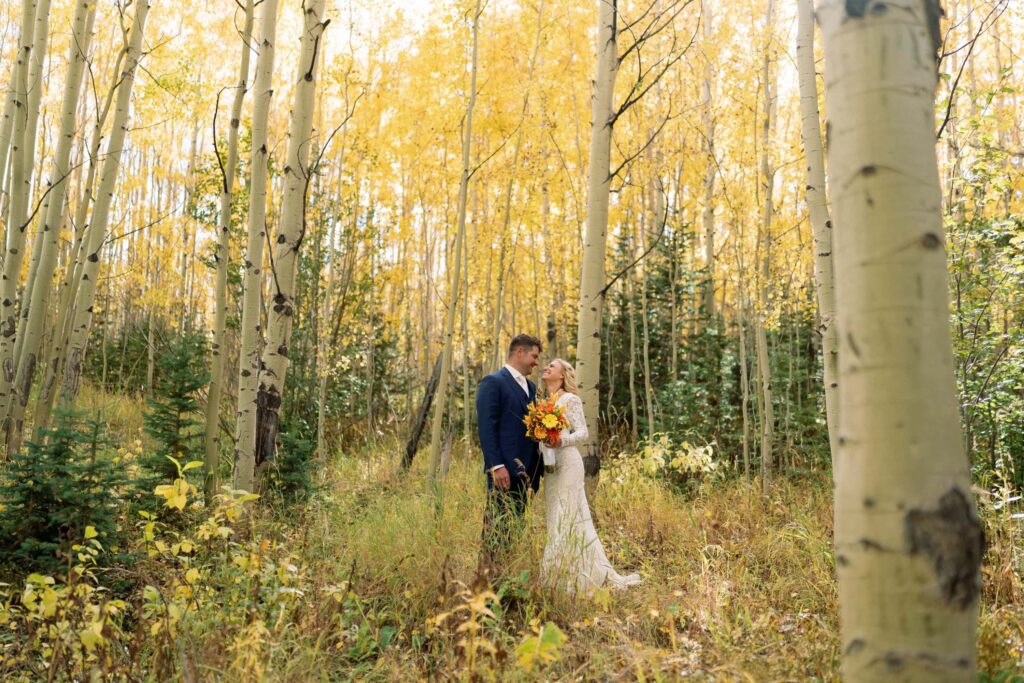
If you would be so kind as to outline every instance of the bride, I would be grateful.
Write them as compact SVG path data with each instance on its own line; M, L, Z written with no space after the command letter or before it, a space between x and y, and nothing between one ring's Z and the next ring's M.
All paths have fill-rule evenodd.
M581 400L577 393L574 368L564 360L555 359L543 369L541 378L546 385L548 397L564 408L571 430L564 430L540 447L546 451L545 463L550 462L552 454L557 462L553 472L549 471L544 474L547 539L542 562L542 575L550 583L563 585L569 593L590 591L604 586L620 588L641 583L639 574L619 575L609 563L593 523L585 493L583 460L577 446L587 440L588 432Z

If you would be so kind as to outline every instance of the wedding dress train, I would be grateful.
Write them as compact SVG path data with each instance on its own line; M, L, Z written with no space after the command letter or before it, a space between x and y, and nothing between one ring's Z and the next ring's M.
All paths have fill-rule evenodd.
M554 471L544 474L547 539L543 557L541 572L545 580L555 584L560 584L570 593L591 591L601 587L619 588L639 584L641 580L638 574L620 575L610 564L594 526L585 492L583 459L576 446L589 438L581 399L576 394L565 393L557 398L557 404L564 406L571 430L563 430L561 446L554 449L542 444L541 449L554 452L558 463Z

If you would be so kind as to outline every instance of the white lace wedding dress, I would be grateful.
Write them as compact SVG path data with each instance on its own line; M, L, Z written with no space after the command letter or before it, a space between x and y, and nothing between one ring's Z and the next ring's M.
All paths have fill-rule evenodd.
M609 563L593 523L585 492L583 459L576 446L589 438L581 399L573 393L565 393L558 397L556 404L564 406L571 430L563 430L561 446L554 449L542 444L540 448L555 452L557 460L556 470L544 474L547 539L543 557L541 572L545 581L562 586L570 593L585 592L602 587L620 588L641 583L639 574L619 575Z

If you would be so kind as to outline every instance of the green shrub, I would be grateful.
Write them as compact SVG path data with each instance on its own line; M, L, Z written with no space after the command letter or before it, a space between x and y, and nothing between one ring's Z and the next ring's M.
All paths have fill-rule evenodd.
M80 414L59 412L53 428L40 432L6 466L0 478L0 563L17 566L19 573L33 571L54 572L67 565L67 555L71 546L84 540L87 527L94 527L99 541L108 551L100 554L97 560L110 562L122 559L108 549L120 546L124 538L118 520L129 483L99 420L84 420Z
M270 463L267 473L268 492L274 494L284 504L303 503L315 492L315 485L312 478L313 466L313 456L316 446L315 437L309 435L307 430L297 429L292 425L283 425L282 431L278 434L279 446L274 461Z
M205 338L201 333L193 332L174 338L160 354L156 364L157 375L154 383L153 394L146 402L147 406L143 418L145 432L155 441L156 447L148 451L142 463L155 476L144 486L148 490L158 484L173 481L177 476L177 468L170 458L185 462L202 459L203 417L196 394L209 382L205 349Z

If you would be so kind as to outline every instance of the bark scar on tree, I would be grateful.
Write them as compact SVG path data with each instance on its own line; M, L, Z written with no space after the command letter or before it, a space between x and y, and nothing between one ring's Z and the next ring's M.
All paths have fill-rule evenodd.
M953 487L941 497L935 510L911 510L906 514L904 524L905 536L911 554L922 554L931 560L943 600L964 610L976 602L980 591L979 571L985 547L985 542L983 529L966 495L957 487Z

